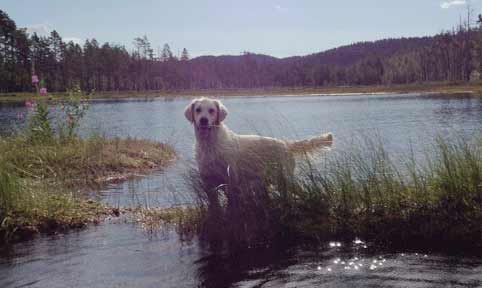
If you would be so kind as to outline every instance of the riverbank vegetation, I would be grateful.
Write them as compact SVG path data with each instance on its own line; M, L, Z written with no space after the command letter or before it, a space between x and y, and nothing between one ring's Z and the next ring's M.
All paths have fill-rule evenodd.
M477 96L482 95L482 91L481 84L477 83L451 82L433 82L429 83L420 83L392 85L352 86L322 87L305 87L301 88L280 87L241 89L229 89L167 90L127 91L112 92L106 91L95 92L83 96L91 100L100 99L116 99L139 98L150 99L160 97L167 99L174 97L218 97L241 96L245 97L254 96L283 96L287 95L292 96L329 95L387 93L417 93L460 94L469 94ZM0 93L0 102L15 102L24 101L28 99L41 99L46 97L39 96L35 93L29 92L14 92L10 93ZM52 101L65 97L66 92L49 93L49 99Z
M482 31L480 25L475 25L469 10L467 19L451 31L447 31L431 37L419 37L383 40L372 42L361 42L309 55L280 58L246 52L241 55L227 56L202 56L191 59L186 49L179 55L175 55L167 44L156 53L146 36L134 38L134 51L129 51L125 46L111 43L101 43L95 39L88 39L83 43L65 42L56 30L48 36L34 34L29 35L24 28L19 28L6 12L0 10L0 61L0 93L32 92L32 80L42 79L45 88L52 92L63 92L77 85L84 91L91 93L134 91L193 91L205 89L231 89L294 88L362 86L380 85L385 86L437 82L480 82L482 70Z
M0 242L24 238L39 232L53 232L69 228L82 227L90 223L94 223L112 211L103 205L85 198L81 192L88 188L114 181L120 181L145 174L151 171L164 168L176 159L176 152L168 145L147 140L129 139L110 139L97 135L81 138L76 134L78 125L86 110L86 104L80 101L80 93L71 92L69 97L59 102L47 104L45 100L39 102L29 101L28 106L30 110L28 115L21 115L27 118L24 128L12 135L0 137Z
M7 242L27 239L39 233L53 233L70 229L83 227L90 223L97 223L104 217L112 213L108 208L101 204L93 201L89 201L74 193L70 193L59 187L53 187L31 179L23 179L11 172L11 168L5 167L9 164L2 164L0 169L0 245Z
M53 139L52 141L34 144L28 141L21 135L0 139L0 212L0 242L31 236L38 232L53 232L70 228L82 227L90 223L94 223L112 211L103 205L87 199L80 193L88 187L92 188L109 182L122 181L132 177L138 177L154 170L162 169L171 163L176 157L174 150L168 145L151 141L132 139L107 139L103 137L95 136L85 139L75 138L68 140Z
M427 152L423 161L411 155L394 156L389 154L380 142L363 140L357 148L347 152L331 152L322 164L316 165L308 159L301 161L301 168L298 175L293 179L280 178L275 185L267 184L263 191L243 191L244 195L236 197L238 203L227 203L221 211L210 210L206 193L202 188L196 173L191 179L198 201L197 210L186 211L195 217L183 217L189 220L183 227L188 227L187 232L197 231L201 238L247 246L266 245L273 241L318 242L323 243L334 238L351 242L357 238L384 245L393 249L397 247L408 249L421 248L436 250L471 251L480 251L481 244L482 198L482 142L475 143L456 138L446 139L439 138ZM223 195L229 195L229 188L218 191Z
M135 139L108 139L104 137L94 136L83 139L75 138L64 140L57 139L47 142L33 144L26 138L19 136L0 139L1 159L5 166L12 165L11 170L20 177L36 179L53 184L73 187L78 186L93 186L108 182L125 180L127 178L143 174L154 169L166 166L175 159L175 152L170 146L152 141Z

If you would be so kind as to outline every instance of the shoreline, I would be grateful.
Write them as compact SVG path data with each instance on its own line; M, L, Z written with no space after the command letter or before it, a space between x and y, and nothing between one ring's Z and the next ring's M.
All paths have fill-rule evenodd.
M164 169L179 158L172 146L159 142L129 138L123 139L116 138L112 139L104 138L75 139L69 142L54 141L33 145L18 137L0 140L0 146L8 152L0 159L10 167L0 167L0 196L6 199L0 206L0 247L9 243L15 243L30 239L40 234L53 234L100 223L108 216L119 216L119 209L74 192L102 186L111 183L117 183ZM40 164L35 163L36 158L41 159Z
M116 91L102 92L86 95L84 99L97 100L123 99L136 98L143 99L190 97L200 97L204 96L219 97L226 97L281 96L291 97L302 96L335 96L371 94L375 95L386 94L407 94L411 93L432 94L473 94L477 95L482 93L482 83L422 83L420 84L394 85L358 86L316 87L282 87L227 89L209 89L187 90L158 90L136 91ZM17 102L24 101L28 99L39 99L44 98L33 93L21 92L14 92L10 93L0 93L0 102ZM49 94L49 100L56 100L65 96L65 92L54 92Z

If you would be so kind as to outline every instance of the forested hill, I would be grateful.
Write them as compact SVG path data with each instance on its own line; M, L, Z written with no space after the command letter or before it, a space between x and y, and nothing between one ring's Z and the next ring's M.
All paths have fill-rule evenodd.
M391 56L398 52L407 52L426 47L428 47L433 44L433 37L425 37L421 38L411 38L387 39L371 42L361 42L332 49L322 52L313 54L303 57L297 57L300 58L304 58L305 61L316 62L328 65L338 65L345 66L354 64L359 61L370 56L387 57Z
M362 42L344 46L310 55L284 58L277 58L265 55L249 53L237 56L203 56L192 59L190 63L191 75L196 87L211 88L244 88L274 86L306 86L374 84L388 83L381 79L384 73L383 68L376 65L384 65L379 61L390 59L394 59L402 55L407 55L415 51L424 51L437 44L435 37L386 39L373 42ZM398 79L394 81L386 79L392 83L405 83L419 80ZM367 79L373 76L374 79Z
M291 63L299 61L306 61L320 63L326 65L337 65L344 66L351 65L367 57L372 56L386 57L402 51L407 51L432 46L434 37L414 37L412 38L386 39L370 42L360 42L304 56L296 56L284 58L278 58L267 55L257 54L250 54L259 64L272 63L277 61L281 64L286 63ZM235 56L229 55L221 56L202 56L194 58L190 61L197 62L224 62L228 64L238 63L244 59L242 55Z
M49 36L29 35L25 29L17 27L15 23L4 11L0 10L0 92L32 91L31 76L37 74L49 91L62 91L78 85L85 91L168 90L198 89L321 86L397 84L431 81L462 81L479 80L482 67L482 28L462 25L451 31L430 37L414 38L388 39L372 42L357 43L314 54L279 59L274 57L246 52L235 56L203 56L190 59L188 51L184 48L181 55L174 55L168 45L156 53L146 36L134 39L134 48L131 52L123 46L110 43L100 43L95 39L88 39L81 45L71 42L66 43L55 30Z

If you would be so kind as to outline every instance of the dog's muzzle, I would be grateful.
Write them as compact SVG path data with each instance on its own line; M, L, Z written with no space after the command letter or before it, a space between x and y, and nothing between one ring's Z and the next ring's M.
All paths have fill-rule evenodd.
M212 125L196 125L196 129L198 133L198 135L202 138L207 138L212 130L213 130L214 126Z

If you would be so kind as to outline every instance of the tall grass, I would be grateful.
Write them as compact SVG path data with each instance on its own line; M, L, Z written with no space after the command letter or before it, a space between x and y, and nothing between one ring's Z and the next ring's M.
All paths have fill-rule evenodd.
M21 178L12 171L11 167L7 167L9 163L2 161L0 165L0 244L11 240L27 238L39 232L51 232L71 228L85 226L87 223L96 222L100 215L107 213L107 209L101 205L91 201L87 201L64 190L47 185L34 180L29 180Z
M338 236L351 237L358 236L373 240L398 244L409 243L413 245L427 244L435 240L443 246L458 241L468 244L480 245L480 234L482 179L482 156L480 146L471 144L463 140L444 140L439 137L422 163L417 163L412 155L408 155L402 165L390 157L381 144L371 143L363 148L364 153L359 151L346 153L330 161L327 166L327 171L318 172L313 176L303 178L302 183L312 191L319 204L326 204L329 209L328 217L330 224L318 231L323 233L330 232ZM298 194L303 199L297 209L302 213L311 206L304 192ZM297 232L303 234L307 231L313 231L297 225ZM315 225L309 218L304 218L304 225Z
M359 237L380 243L413 247L435 247L447 249L481 248L482 198L482 143L471 143L461 138L445 140L439 137L425 155L425 159L417 160L413 153L394 159L380 141L362 140L358 148L343 152L335 152L326 159L323 165L316 165L307 158L298 163L300 172L292 179L278 179L276 183L269 183L264 187L267 197L250 201L246 199L252 197L252 191L241 191L243 200L226 206L215 216L205 213L204 225L199 231L214 231L220 234L233 235L244 244L253 246L253 242L279 239L310 240L322 240L334 237L348 240ZM195 192L200 201L198 206L207 211L206 195L197 182ZM230 207L238 207L236 217L231 216ZM224 193L231 188L226 187ZM209 217L217 219L213 222Z
M71 193L72 188L82 188L99 185L106 182L123 180L134 175L165 167L177 157L172 147L164 144L146 140L130 139L109 139L97 136L82 138L76 134L80 119L85 115L86 105L80 99L81 91L69 93L68 98L62 100L58 106L60 111L54 118L49 107L49 103L44 100L37 103L28 100L29 113L26 117L27 121L24 129L9 137L0 137L0 242L32 235L38 232L50 232L65 228L82 226L95 220L107 211L101 204L82 198L81 193Z
M71 191L95 187L110 181L120 181L134 175L145 173L154 169L161 169L173 161L176 157L175 151L168 145L147 140L127 139L107 139L103 137L95 136L84 139L76 137L63 138L53 137L40 142L32 142L28 136L20 134L5 138L0 138L0 194L0 241L11 239L13 235L19 236L33 234L38 231L52 231L69 227L78 227L95 220L94 214L104 212L102 205L89 201L82 197L82 193L72 193Z
M18 135L13 137L0 138L1 160L9 165L14 173L20 177L41 180L54 184L60 184L66 186L77 186L81 185L90 186L102 183L109 179L121 179L127 175L135 173L142 173L150 169L167 165L176 157L175 151L170 146L152 141L135 139L121 139L117 138L111 139L95 135L84 139L76 137L62 138L54 138L38 143L30 141L28 137Z

